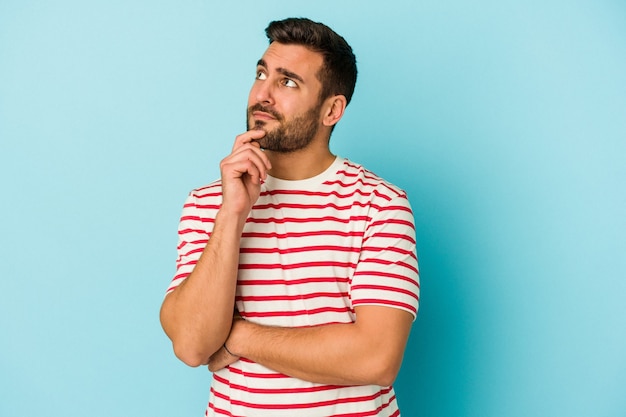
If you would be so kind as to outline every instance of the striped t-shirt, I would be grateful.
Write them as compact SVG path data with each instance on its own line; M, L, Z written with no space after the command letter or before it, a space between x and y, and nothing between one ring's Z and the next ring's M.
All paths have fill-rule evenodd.
M362 167L342 158L337 158L328 169L315 177L299 181L288 181L269 177L262 185L260 197L251 210L242 234L235 305L244 319L264 325L294 327L355 322L355 306L376 305L402 309L416 316L419 296L419 281L413 216L405 193ZM393 388L376 386L332 386L313 383L289 377L242 358L227 368L214 373L206 416L286 417L355 416L400 416ZM221 181L191 192L184 206L179 228L177 272L168 290L172 291L190 274L211 234L215 217L221 203Z

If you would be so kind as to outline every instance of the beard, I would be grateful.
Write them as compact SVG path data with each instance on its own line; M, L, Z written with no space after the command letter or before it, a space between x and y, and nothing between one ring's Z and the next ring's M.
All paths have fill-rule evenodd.
M265 107L258 103L248 108L247 113L247 129L265 130L266 122L259 120L255 122L254 126L249 125L253 111L261 111L272 115L280 125L272 130L266 130L266 135L257 141L263 149L276 152L287 153L294 152L306 148L311 142L317 133L319 128L319 113L321 106L316 106L286 122L283 115L270 108Z

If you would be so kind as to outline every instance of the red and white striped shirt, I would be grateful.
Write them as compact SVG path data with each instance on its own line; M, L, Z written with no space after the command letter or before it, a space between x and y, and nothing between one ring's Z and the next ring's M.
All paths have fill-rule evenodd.
M236 307L244 319L264 325L294 327L355 322L355 306L376 305L402 309L416 316L419 297L419 282L413 216L405 193L362 167L342 158L338 159L324 172L312 178L299 181L288 181L269 177L262 185L260 197L251 210L242 233L236 300ZM313 383L289 377L242 358L227 368L214 373L206 416L310 417L331 416L400 416L393 388L376 386L332 386ZM172 291L191 273L211 234L215 217L221 203L221 181L191 192L184 206L179 228L177 272L168 290Z

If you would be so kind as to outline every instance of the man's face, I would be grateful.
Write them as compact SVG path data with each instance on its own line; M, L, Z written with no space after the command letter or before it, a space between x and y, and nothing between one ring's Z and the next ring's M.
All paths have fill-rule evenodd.
M262 148L278 152L292 152L306 147L318 134L321 123L321 106L319 95L322 86L316 75L324 62L321 54L311 51L302 45L288 45L272 42L257 65L256 78L249 95L247 117L247 129L263 129L267 134L258 141Z

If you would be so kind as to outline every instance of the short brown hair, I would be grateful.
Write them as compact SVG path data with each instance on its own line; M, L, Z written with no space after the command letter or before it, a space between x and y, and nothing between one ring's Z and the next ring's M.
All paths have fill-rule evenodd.
M289 18L279 21L272 21L268 26L265 31L270 43L275 41L284 44L296 44L304 46L323 55L323 65L317 76L322 84L322 88L319 99L323 100L333 95L339 94L344 95L348 104L354 92L357 76L356 58L350 46L344 38L325 25L306 18Z

